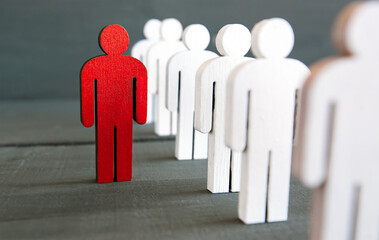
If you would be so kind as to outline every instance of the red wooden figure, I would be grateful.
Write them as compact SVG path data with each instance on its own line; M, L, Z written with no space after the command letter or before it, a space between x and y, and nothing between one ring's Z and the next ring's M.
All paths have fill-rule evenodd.
M129 37L127 32L121 25L109 25L102 30L99 37L99 43L101 48L106 54L91 59L84 64L81 71L81 118L82 124L86 127L91 127L94 123L94 119L96 116L96 141L97 173L97 181L101 183L117 181L130 181L132 178L132 120L133 116L137 123L142 124L146 123L147 101L147 72L145 66L138 60L129 56L122 55L128 47L129 43Z

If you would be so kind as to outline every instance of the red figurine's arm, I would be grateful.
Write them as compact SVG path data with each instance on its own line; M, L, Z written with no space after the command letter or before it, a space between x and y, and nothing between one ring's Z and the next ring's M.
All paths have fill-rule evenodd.
M88 61L83 67L81 71L80 77L81 95L81 120L82 124L86 127L91 127L94 123L94 94L95 96L94 87L94 83L95 77L94 79L93 69L91 61Z
M136 80L135 82L134 103L134 119L137 123L142 124L146 123L147 115L147 71L145 67L141 62L137 61L135 65L135 71L136 69L135 76Z

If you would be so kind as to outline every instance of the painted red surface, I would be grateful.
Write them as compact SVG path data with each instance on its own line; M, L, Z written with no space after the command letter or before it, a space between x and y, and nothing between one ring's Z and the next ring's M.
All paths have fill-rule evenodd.
M142 124L146 123L147 101L147 72L145 66L138 60L129 56L122 55L128 47L129 43L129 37L127 32L121 25L109 25L102 30L100 34L99 41L100 46L106 54L91 59L84 64L81 71L81 118L82 124L86 127L91 127L96 117L96 147L97 169L97 181L101 183L117 181L128 181L132 179L132 132L133 116L137 123Z

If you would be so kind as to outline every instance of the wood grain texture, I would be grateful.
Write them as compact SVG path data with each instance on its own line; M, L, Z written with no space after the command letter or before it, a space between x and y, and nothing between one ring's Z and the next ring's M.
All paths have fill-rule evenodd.
M171 112L165 107L166 96L167 66L169 59L176 53L186 50L186 48L180 39L182 34L182 25L178 20L171 18L162 21L161 28L161 35L162 39L148 50L147 57L147 67L150 81L149 82L149 91L157 96L155 100L155 133L160 136L176 135L177 127L177 112Z
M232 191L239 191L240 173L240 168L233 172L231 181L230 180L231 158L233 164L237 167L231 169L236 169L241 161L241 153L235 152L231 153L230 149L225 144L225 117L226 93L227 87L226 82L231 71L240 64L245 62L252 61L253 58L243 57L245 53L249 50L251 43L249 30L241 24L231 24L223 27L219 32L216 41L218 51L224 56L209 60L200 66L196 76L195 113L195 128L201 132L205 133L209 133L208 152L208 162L207 189L213 193L220 193ZM232 189L228 184L232 182Z
M22 146L45 145L69 145L95 143L95 128L84 128L80 121L77 119L80 114L80 98L75 100L21 101L4 101L0 103L1 116L0 121L0 146ZM133 122L133 140L138 142L147 140L156 141L163 139L154 133L154 126L150 124L141 125ZM174 137L165 137L165 139Z
M15 148L0 148L0 230L0 238L9 240L32 239L57 239L61 240L112 239L116 240L135 239L181 239L185 240L196 239L204 240L231 239L239 240L248 239L269 239L298 240L306 238L310 203L310 192L297 181L292 181L291 189L290 218L288 222L273 224L264 224L247 227L238 220L237 211L238 194L209 194L206 189L206 161L177 161L174 157L175 145L173 141L168 141L133 143L133 181L116 183L96 184L95 164L93 160L95 156L95 145Z
M379 112L377 108L379 85L379 72L378 65L379 49L378 45L379 37L379 4L376 0L367 2L353 3L345 8L337 19L333 35L341 55L337 58L330 58L319 62L312 66L312 74L304 86L298 146L294 161L294 171L306 186L313 189L312 223L309 238L313 240L346 239L354 239L358 240L379 238L379 191L377 186L379 166L378 158L379 130L377 123L379 119Z
M208 151L208 135L200 132L194 129L195 82L196 72L200 65L209 59L217 57L217 54L205 50L209 43L210 38L208 30L202 25L198 24L188 26L184 31L183 36L183 41L189 50L183 51L174 55L168 62L167 89L166 93L167 97L166 107L171 111L178 111L178 118L176 142L175 155L178 160L206 159Z
M147 95L147 74L145 66L137 59L127 56L122 55L128 47L129 42L129 38L125 29L119 25L109 25L101 31L99 39L100 45L106 55L93 58L86 62L81 71L81 118L82 124L86 127L91 127L96 119L96 133L97 179L99 183L118 181L129 181L132 177L132 122L133 116L137 123L142 124L146 123Z

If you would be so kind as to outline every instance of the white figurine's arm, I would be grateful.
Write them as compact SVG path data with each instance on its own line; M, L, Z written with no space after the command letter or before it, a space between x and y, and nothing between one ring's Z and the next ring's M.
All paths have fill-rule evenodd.
M180 55L176 54L169 60L169 61L167 65L167 81L166 88L167 86L166 93L166 108L171 111L176 111L178 108L178 103L179 99L177 99L181 96L178 96L179 90L180 72L182 68L182 61L179 60L181 60Z
M301 89L304 85L304 84L309 77L311 73L309 68L304 64L298 60L290 59L293 61L295 61L296 66L292 71L292 72L295 76L294 81L295 81L294 83L297 89Z
M295 62L294 63L295 69L291 70L291 72L294 76L293 81L294 79L294 86L296 90L296 113L294 121L294 126L295 128L293 134L294 142L293 140L294 147L293 145L295 151L297 146L298 141L299 123L300 119L299 118L299 112L301 108L301 103L302 89L304 85L304 84L309 77L311 72L309 68L304 64L298 60L292 59L291 60Z
M200 66L196 74L195 93L195 119L194 123L195 129L203 133L207 133L211 131L212 127L213 97L213 90L214 92L213 86L214 80L213 82L212 73L208 69L208 61Z
M245 64L242 64L234 69L230 75L227 82L226 102L225 121L225 137L226 145L232 149L232 150L241 152L245 149L246 145L247 125L248 119L249 95L250 87L247 80L249 80L242 76L246 76L245 70L248 70L248 68L244 68Z
M147 52L146 57L146 65L148 73L148 86L149 92L154 94L157 92L158 76L158 65L159 53L159 49L155 47L155 43Z
M328 165L328 153L330 142L330 138L329 134L332 114L331 110L333 109L331 104L328 104L328 99L325 89L321 88L319 79L308 79L303 88L302 95L302 100L300 112L300 121L298 141L294 156L293 167L293 172L303 183L305 185L311 188L320 186L323 182L326 176Z

